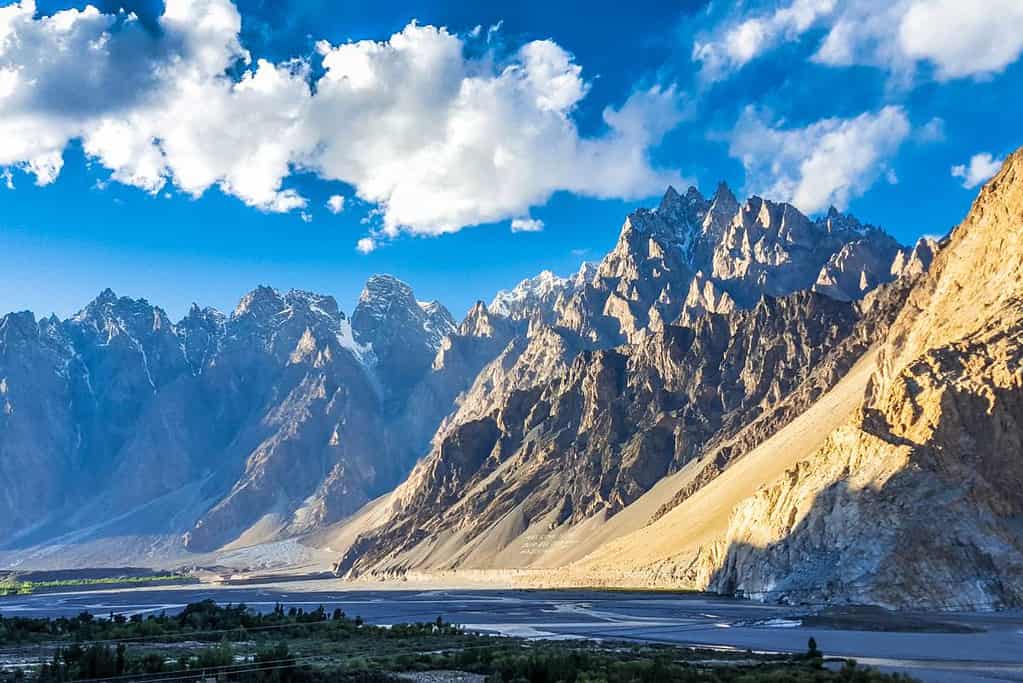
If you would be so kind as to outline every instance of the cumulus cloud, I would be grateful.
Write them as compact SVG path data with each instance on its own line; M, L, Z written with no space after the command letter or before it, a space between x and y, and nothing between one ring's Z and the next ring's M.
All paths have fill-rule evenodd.
M851 199L862 194L882 176L890 182L897 180L887 163L910 133L911 127L905 111L899 106L888 106L876 112L868 112L853 118L826 118L801 128L785 128L773 122L763 112L747 107L732 133L729 153L744 165L748 189L767 197L791 202L805 212L815 212L833 205L843 210Z
M250 61L237 39L241 18L228 0L168 0L160 21L161 37L154 38L130 15L106 15L91 7L35 18L35 2L26 0L0 9L0 79L8 82L0 99L0 165L18 167L35 176L37 184L53 183L62 168L62 151L72 139L80 139L86 153L110 171L112 179L157 194L170 180L186 193L197 197L214 185L250 205L266 210L283 212L304 208L307 202L293 190L281 190L298 151L311 149L315 141L300 123L310 100L306 65L297 62L279 65L260 60L235 81L224 75L230 65Z
M516 218L511 221L511 228L512 232L541 232L544 228L544 223L542 220L529 218Z
M822 29L825 35L813 57L816 62L834 66L868 65L887 69L901 79L911 79L921 62L930 65L937 80L947 80L968 77L980 78L999 73L1018 59L1023 51L1023 4L1015 0L989 0L982 3L957 0L793 0L779 9L749 17L740 16L727 21L694 43L693 58L701 63L703 76L711 81L721 79L780 44L798 40L810 29Z
M709 80L718 80L784 42L795 40L824 16L834 11L839 0L794 0L791 4L762 15L739 19L720 28L712 34L695 41L693 49L693 59L702 63L702 75Z
M328 210L333 214L338 214L344 211L345 205L345 200L344 196L335 194L329 197L326 203Z
M92 7L36 18L33 0L0 8L0 167L16 167L34 176L38 184L52 183L61 171L63 150L73 140L80 140L87 155L109 171L113 180L157 194L169 183L196 197L214 187L264 211L304 210L308 201L285 183L296 169L353 185L358 197L377 206L380 223L367 245L406 232L431 235L453 232L467 226L522 216L560 190L596 197L636 198L655 193L679 177L652 166L647 153L680 118L680 96L674 89L657 87L632 94L621 106L604 110L605 131L583 137L573 115L590 88L571 55L551 40L529 42L505 58L495 54L467 57L463 38L436 27L412 23L386 40L316 45L323 74L314 80L310 62L253 60L238 40L241 18L231 0L168 0L157 33L145 32L130 14L104 15Z
M932 0L925 2L919 0L910 5L899 26L899 44L909 58L927 60L935 65L939 80L998 73L1018 59L1023 51L1023 4L1017 0L987 0L983 2L963 2L959 0Z
M671 89L654 89L633 94L621 108L603 112L609 131L596 138L581 137L571 114L588 89L571 57L551 41L537 41L523 46L508 65L500 68L465 59L461 39L441 29L413 24L384 43L363 42L320 47L326 73L318 83L312 126L320 130L343 120L345 136L325 136L313 164L324 176L341 179L355 186L359 197L382 207L383 233L391 237L403 229L422 234L454 232L465 226L523 215L559 189L597 197L638 197L657 191L672 175L652 168L645 151L679 120L678 95Z
M967 164L954 165L951 169L951 176L962 179L962 186L967 189L972 189L983 183L995 175L1000 169L1005 159L994 158L991 153L979 153L972 156Z
M377 248L377 244L374 238L370 237L363 237L358 240L356 246L357 251L364 254L368 254L372 252Z

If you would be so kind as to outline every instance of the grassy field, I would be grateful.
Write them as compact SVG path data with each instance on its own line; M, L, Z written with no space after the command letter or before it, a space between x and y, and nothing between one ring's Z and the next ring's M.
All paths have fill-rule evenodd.
M220 606L208 601L189 605L180 614L102 618L85 613L73 618L0 618L0 679L52 683L68 681L248 681L272 683L314 683L335 681L454 680L436 672L464 672L461 680L554 683L704 682L708 683L909 681L904 677L884 675L845 661L827 665L816 649L796 658L614 641L532 641L471 633L440 619L427 623L373 626L340 611L285 609L278 605L271 613L259 614L241 605Z
M24 595L51 590L80 587L101 586L111 587L120 585L131 586L136 585L192 582L196 580L186 575L170 573L171 574L152 574L133 576L84 577L43 580L21 579L13 575L0 579L0 596Z

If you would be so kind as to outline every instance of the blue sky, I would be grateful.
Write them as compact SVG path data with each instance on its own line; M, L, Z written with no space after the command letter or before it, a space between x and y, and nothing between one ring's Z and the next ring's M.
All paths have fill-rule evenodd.
M192 301L230 310L241 295L259 283L332 293L349 313L367 276L387 271L411 283L421 299L439 298L459 317L472 303L547 267L564 275L610 248L629 209L655 203L668 180L692 180L707 193L723 178L741 195L756 191L817 213L833 201L909 243L922 234L943 234L960 219L995 163L1022 143L1023 17L1012 0L980 17L947 0L791 0L741 3L665 2L367 3L174 0L185 16L209 16L210 22L170 22L162 2L126 3L138 20L116 14L121 3L101 2L93 14L66 14L75 4L40 0L34 12L24 2L13 30L22 40L0 46L0 67L28 75L0 95L0 160L14 189L0 188L0 246L5 254L0 309L70 315L108 285L120 294L147 298L178 318ZM265 99L180 101L193 79L219 98L256 70L259 58L272 64L257 82ZM371 60L374 78L333 101L326 71L362 79L361 59ZM480 108L457 105L472 77L484 88ZM437 80L415 71L451 44L461 51L437 60ZM438 144L435 128L454 120L468 122ZM512 232L514 218L543 222L539 232ZM508 175L487 166L503 155L513 158ZM333 194L345 197L345 209L335 215L325 204ZM154 170L147 154L164 144L162 155L166 165ZM390 36L407 31L406 62ZM496 112L476 138L478 112ZM74 27L54 38L54 16ZM385 41L377 47L338 48L362 40ZM57 173L51 166L55 149L64 162ZM369 240L370 253L357 251L358 240ZM230 25L232 11L241 19L240 32ZM447 37L424 32L446 26Z

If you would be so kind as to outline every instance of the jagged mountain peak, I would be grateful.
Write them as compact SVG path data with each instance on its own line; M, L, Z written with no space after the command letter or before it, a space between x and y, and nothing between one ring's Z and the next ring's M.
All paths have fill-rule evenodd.
M285 293L275 288L260 284L255 289L244 295L230 317L230 321L250 320L257 324L264 324L276 320L275 325L281 323L285 320L300 316L312 322L318 320L330 327L336 327L346 316L340 309L334 297L304 290L292 289ZM216 318L222 314L214 309L201 309L194 304L188 317L192 317L193 312L197 318Z
M368 333L370 329L378 326L386 321L390 324L407 323L421 326L430 314L418 301L411 286L390 274L380 274L368 277L352 316L352 324L356 334Z
M442 303L437 300L432 300L430 301L418 301L417 303L423 311L429 315L445 315L450 317L451 315L447 308Z
M498 327L504 328L503 323L507 320L507 316L499 312L500 306L494 308L492 303L490 308L481 300L477 300L467 313L465 317L458 327L458 333L463 336L487 338L495 336Z
M730 220L739 209L739 203L729 186L725 181L720 181L714 194L711 198L707 212L705 222L705 233L706 231L706 224L712 221L718 222Z
M163 309L150 303L144 298L133 299L126 296L117 296L111 288L106 288L97 297L78 312L68 319L67 324L79 330L90 330L92 334L102 333L109 337L123 332L134 338L162 330L167 333L173 333L173 326Z
M684 196L679 193L673 186L669 185L657 209L659 213L669 214L683 210L687 207L696 206L702 206L706 203L706 199L695 186L689 186Z
M853 233L859 235L867 235L873 232L884 232L875 226L863 223L856 217L850 213L844 213L832 205L825 214L817 219L815 223L829 233Z
M579 269L572 278L576 285L578 287L591 282L596 275L599 264L592 261L585 261L581 264Z
M714 250L728 226L739 210L739 203L726 182L720 181L705 213L700 232L700 236L693 250L691 259L697 268L705 267L710 262Z
M416 302L427 318L423 326L429 337L432 346L439 347L443 338L456 331L457 324L449 310L437 300L426 302Z
M0 320L0 349L7 348L18 343L38 337L39 329L34 314L28 311L6 313Z
M356 343L371 350L376 374L382 380L387 392L388 405L400 403L429 369L444 339L455 330L455 323L448 310L437 302L431 302L425 305L418 301L411 286L390 274L372 275L367 281L351 318L351 329Z
M135 299L125 296L119 296L109 287L103 290L79 312L79 316L83 313L108 309L112 307L151 307L148 301L143 298Z
M245 316L258 317L269 317L281 311L285 306L283 295L276 289L265 285L259 285L243 296L240 300L231 317L235 319Z
M98 296L94 299L93 303L101 305L116 302L119 298L111 288L107 287L102 290Z
M400 301L414 304L416 301L412 287L403 281L389 274L377 274L369 277L360 295L359 303L378 301L386 301L391 302Z
M477 299L467 312L467 313L463 321L477 318L485 316L492 312L484 301L480 299Z
M786 222L790 223L796 221L802 224L809 224L810 220L798 208L786 202L778 202L756 195L751 195L740 208L736 220L747 224L755 222L764 228L776 227Z
M544 270L533 277L522 280L513 289L499 291L488 306L489 311L501 316L518 320L527 320L537 313L544 317L549 317L558 298L574 285L570 279L558 276L549 270Z
M327 317L332 320L345 320L345 315L340 309L334 297L304 290L292 289L284 296L284 301L294 308L303 308L314 314Z
M442 328L449 332L457 328L457 323L447 307L437 300L421 301L417 302L422 311L424 312L433 324Z
M211 307L203 307L194 301L190 306L188 311L181 323L191 320L212 319L226 320L226 315L218 309Z
M724 180L720 180L717 185L714 194L711 199L712 202L731 203L738 205L738 203L736 198L728 183Z
M922 236L911 249L901 249L892 263L890 273L893 277L912 276L919 275L928 270L933 259L940 247L939 242L932 237Z
M631 230L650 235L670 244L677 244L684 254L691 254L710 204L695 187L690 187L683 198L673 187L669 186L658 207L653 210L640 208L628 216L623 227L622 238Z

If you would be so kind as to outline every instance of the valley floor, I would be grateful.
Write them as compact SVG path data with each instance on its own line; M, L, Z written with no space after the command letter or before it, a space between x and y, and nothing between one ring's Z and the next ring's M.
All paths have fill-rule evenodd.
M983 681L1023 681L1023 611L988 613L900 613L896 615L850 610L820 614L817 608L768 605L697 594L571 590L557 591L403 587L363 584L353 587L333 579L300 579L220 586L213 585L57 592L0 599L0 612L4 617L74 615L80 612L136 614L173 613L187 604L205 599L245 604L260 611L270 611L278 601L287 607L339 609L377 625L434 620L437 616L471 630L536 639L620 639L771 652L804 652L809 637L814 636L827 657L851 658L886 671L903 671L921 680L975 683Z

